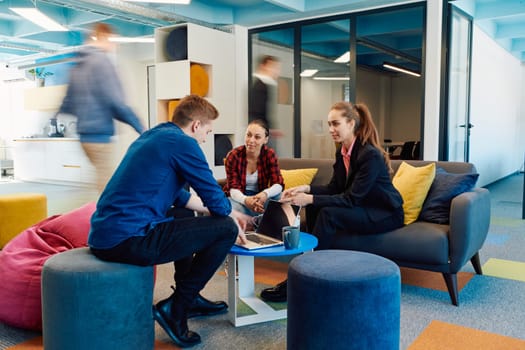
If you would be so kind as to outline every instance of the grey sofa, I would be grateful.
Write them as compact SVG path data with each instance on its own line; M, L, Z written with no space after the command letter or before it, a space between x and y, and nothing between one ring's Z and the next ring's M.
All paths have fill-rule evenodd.
M417 221L394 231L373 235L346 235L342 232L337 234L333 248L363 251L379 255L392 260L400 266L439 272L443 274L450 296L453 305L458 305L457 272L470 260L477 274L482 274L479 256L479 251L483 244L487 235L490 222L490 200L489 191L483 188L476 188L471 191L458 195L452 200L449 221L449 225L442 225L421 221ZM333 159L311 159L281 158L279 161L281 169L318 168L318 172L311 184L326 184L331 179ZM476 171L473 164L457 162L437 162L438 166L451 173L471 173ZM420 166L430 163L429 161L409 160L405 161L414 166ZM395 172L403 160L391 160Z

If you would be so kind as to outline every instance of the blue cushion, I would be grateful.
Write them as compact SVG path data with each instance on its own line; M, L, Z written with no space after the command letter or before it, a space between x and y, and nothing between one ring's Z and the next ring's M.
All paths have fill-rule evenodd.
M434 180L428 193L419 216L419 220L440 224L449 224L449 215L451 202L454 197L464 192L470 191L474 186L480 174L475 173L457 174L447 172L443 169L438 167L436 170L436 175Z

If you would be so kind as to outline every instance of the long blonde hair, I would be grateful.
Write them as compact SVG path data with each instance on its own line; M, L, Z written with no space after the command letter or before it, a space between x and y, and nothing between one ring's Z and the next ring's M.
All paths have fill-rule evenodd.
M331 110L336 110L342 112L341 115L349 120L354 120L355 124L354 131L356 137L361 140L361 145L370 144L380 151L383 156L388 169L392 174L392 170L389 155L384 149L381 144L378 132L368 107L364 103L353 104L349 102L341 101L332 105Z

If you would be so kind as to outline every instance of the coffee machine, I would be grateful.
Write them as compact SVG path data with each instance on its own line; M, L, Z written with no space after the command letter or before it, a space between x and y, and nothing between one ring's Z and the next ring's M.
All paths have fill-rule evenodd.
M48 137L64 137L65 126L59 122L57 118L51 118L47 127L48 132L47 133Z

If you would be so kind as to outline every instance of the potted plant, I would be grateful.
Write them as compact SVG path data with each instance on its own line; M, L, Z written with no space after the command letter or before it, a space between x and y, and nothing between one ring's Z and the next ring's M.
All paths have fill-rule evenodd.
M43 87L45 84L45 78L49 76L53 75L53 73L49 71L46 71L45 68L34 68L29 70L28 69L28 73L34 78L32 79L36 81L38 87Z

